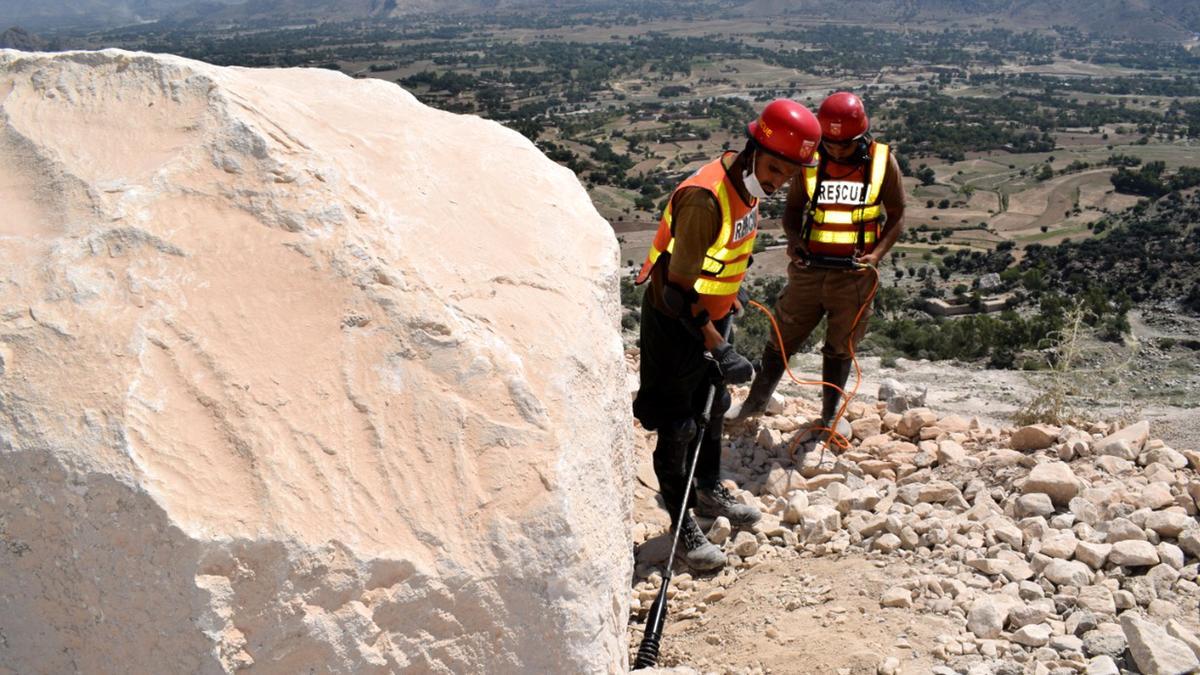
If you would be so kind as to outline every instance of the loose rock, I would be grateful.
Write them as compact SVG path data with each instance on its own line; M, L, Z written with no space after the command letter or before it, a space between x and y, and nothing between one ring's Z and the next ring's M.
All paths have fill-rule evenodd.
M1200 660L1186 643L1170 635L1161 627L1127 612L1121 615L1120 623L1134 661L1144 675L1174 675L1187 672L1200 665Z
M1069 465L1060 461L1053 461L1038 464L1030 473L1022 488L1022 492L1026 494L1037 493L1044 493L1048 495L1054 504L1066 506L1079 490L1079 481Z
M1036 424L1021 428L1012 435L1011 442L1013 449L1023 451L1032 451L1048 448L1055 443L1059 434L1059 428L1043 424Z
M1140 566L1157 565L1159 561L1157 551L1154 545L1146 541L1130 540L1124 540L1114 544L1112 549L1108 556L1108 562L1118 565L1127 566Z

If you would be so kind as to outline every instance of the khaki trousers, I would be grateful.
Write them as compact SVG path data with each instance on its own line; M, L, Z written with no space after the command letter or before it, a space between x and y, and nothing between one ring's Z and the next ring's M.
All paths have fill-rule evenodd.
M822 353L827 357L838 359L851 359L850 339L856 346L865 334L872 308L868 304L851 336L851 330L859 311L875 283L875 275L869 270L834 270L800 266L792 262L788 267L788 281L776 302L774 310L784 342L785 356L789 357L797 351L823 317L827 317L827 326ZM765 350L779 353L776 339L770 339Z

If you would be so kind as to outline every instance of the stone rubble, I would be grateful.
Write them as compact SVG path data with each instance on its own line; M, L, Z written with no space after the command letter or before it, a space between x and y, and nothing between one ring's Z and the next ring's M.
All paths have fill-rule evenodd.
M725 548L731 564L714 576L693 579L694 591L678 590L672 598L672 617L692 610L703 621L713 587L728 588L765 559L858 556L905 562L918 571L882 591L879 611L939 614L957 621L961 631L932 648L944 673L1172 673L1200 667L1196 617L1200 594L1200 524L1196 519L1200 482L1191 450L1175 451L1149 435L1149 424L1050 427L997 428L976 418L940 417L931 408L904 405L891 386L877 404L851 403L847 414L853 434L846 449L790 453L793 433L816 415L811 403L801 399L787 401L780 413L729 427L722 472L731 491L767 514L751 531L737 533ZM636 647L645 611L656 589L663 560L637 551L630 638ZM804 606L821 604L820 579L807 578L795 596L781 590L781 599ZM895 654L881 654L877 673L903 672ZM744 672L731 663L724 671L708 663L705 672Z

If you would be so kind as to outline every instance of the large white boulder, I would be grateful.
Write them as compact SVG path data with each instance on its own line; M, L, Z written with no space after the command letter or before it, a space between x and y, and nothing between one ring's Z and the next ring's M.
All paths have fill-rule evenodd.
M262 672L615 672L626 668L632 437L618 318L618 247L572 172L551 163L524 137L490 121L432 110L395 85L323 71L220 68L176 57L120 52L34 54L0 51L0 361L0 671L221 673L252 665Z

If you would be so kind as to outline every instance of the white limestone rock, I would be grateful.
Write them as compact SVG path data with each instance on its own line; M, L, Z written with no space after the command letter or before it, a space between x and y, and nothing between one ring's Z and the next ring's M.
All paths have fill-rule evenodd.
M1086 675L1121 675L1121 672L1112 657L1108 655L1100 655L1091 659L1088 663L1085 671Z
M1094 443L1093 448L1096 454L1117 456L1127 460L1134 460L1143 448L1149 435L1149 422L1142 420L1108 436Z
M744 559L754 555L758 552L759 548L758 540L754 534L748 531L739 531L731 543L733 553Z
M858 440L862 440L882 433L882 420L879 415L871 414L858 419L850 423L853 437Z
M896 426L896 432L902 436L913 438L917 437L922 428L933 425L937 420L936 414L929 409L924 407L908 409L902 416L899 422Z
M1018 497L1014 505L1015 513L1018 518L1024 518L1038 516L1048 516L1054 513L1055 509L1050 496L1044 493L1036 492L1038 493L1025 494Z
M1140 508L1157 509L1161 509L1174 503L1175 499L1168 483L1160 481L1156 481L1146 486L1140 493L1137 501Z
M981 596L973 602L967 616L967 629L978 638L985 639L991 639L998 638L1002 633L1009 607L989 596Z
M707 536L710 542L719 546L723 545L729 538L733 531L730 521L725 516L718 516L714 521L707 534Z
M927 394L927 387L917 388L904 385L892 378L886 378L880 384L877 396L879 401L884 402L888 411L895 413L902 413L912 408L924 406Z
M1021 451L1033 451L1048 448L1056 442L1060 429L1051 425L1041 424L1034 424L1022 428L1013 433L1010 443L1013 449Z
M1154 545L1147 541L1131 540L1124 540L1115 543L1107 559L1110 564L1126 566L1142 566L1157 565L1159 561L1158 553Z
M896 608L910 608L913 602L912 591L900 586L890 588L884 592L880 602L883 607Z
M1160 626L1140 618L1129 611L1120 616L1120 624L1126 638L1129 650L1140 671L1145 675L1175 675L1188 672L1200 665L1200 660L1186 643L1172 636Z
M1076 546L1073 554L1076 559L1086 564L1094 570L1098 570L1103 568L1108 556L1112 549L1112 544L1104 543L1096 543L1084 541L1079 541Z
M1083 634L1084 652L1085 656L1092 657L1100 655L1105 655L1115 658L1120 658L1127 646L1125 634L1120 624L1112 623L1102 623L1094 629Z
M1023 494L1044 493L1050 497L1054 504L1066 506L1079 491L1080 483L1069 465L1060 461L1042 462L1034 467L1023 485L1022 490Z
M1159 543L1156 547L1156 551L1161 562L1178 571L1183 569L1185 561L1185 557L1183 551L1176 545L1164 541Z
M1043 537L1040 550L1042 554L1055 558L1070 559L1075 555L1079 542L1071 530L1056 530Z
M1055 559L1050 561L1042 571L1042 575L1057 586L1068 585L1082 587L1090 584L1094 576L1092 570L1080 561Z
M1179 535L1178 540L1179 546L1190 555L1194 557L1200 557L1200 528L1195 526L1186 530Z
M619 245L573 173L549 160L525 137L494 122L428 108L395 84L322 70L223 68L172 56L116 51L39 54L0 50L0 201L4 209L4 285L4 425L0 469L2 669L23 672L214 673L246 668L264 672L618 672L627 665L633 430L618 321Z
M1169 510L1165 511L1156 511L1147 515L1144 528L1152 530L1163 537L1175 538L1184 530L1195 524L1195 519L1180 511Z
M1024 536L1022 532L1019 528L1006 518L1002 516L992 516L985 521L985 526L993 535L997 540L1009 544L1013 549L1021 550L1024 542Z
M1082 587L1076 599L1076 605L1097 615L1115 615L1116 607L1112 591L1108 587L1099 584Z
M1031 647L1040 647L1045 645L1049 642L1052 631L1049 625L1043 623L1024 626L1015 631L1012 635L1011 640L1015 643Z
M1176 620L1167 621L1166 628L1168 634L1186 644L1199 659L1200 657L1200 640L1195 633Z

